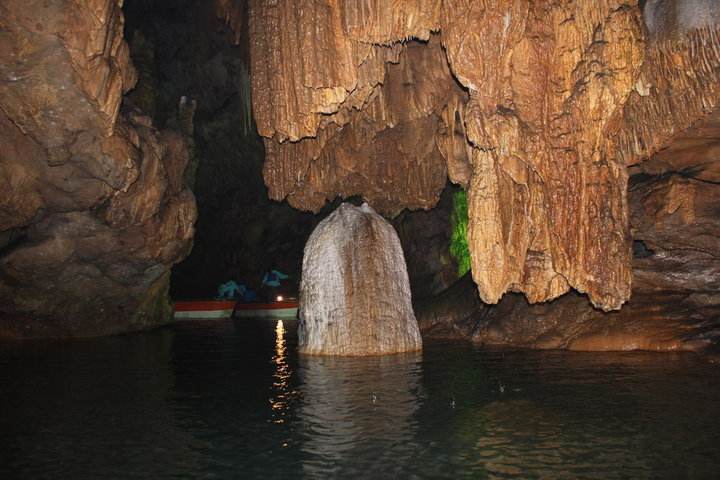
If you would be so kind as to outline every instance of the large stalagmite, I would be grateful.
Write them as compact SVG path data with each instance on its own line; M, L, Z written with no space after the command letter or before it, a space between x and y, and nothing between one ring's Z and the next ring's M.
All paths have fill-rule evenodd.
M401 245L393 227L366 204L361 207L343 203L335 212L318 225L308 241L304 252L300 303L299 348L302 353L333 355L376 355L421 350L422 342L412 307L409 281Z

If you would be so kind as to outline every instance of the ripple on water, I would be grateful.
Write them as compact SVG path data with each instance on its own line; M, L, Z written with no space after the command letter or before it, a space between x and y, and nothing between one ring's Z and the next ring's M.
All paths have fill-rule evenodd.
M252 321L189 323L148 333L88 341L0 347L0 365L4 388L0 400L0 478L609 478L715 478L720 467L720 368L692 355L616 354L482 350L466 344L427 342L423 353L361 358L299 357L296 352L295 322Z

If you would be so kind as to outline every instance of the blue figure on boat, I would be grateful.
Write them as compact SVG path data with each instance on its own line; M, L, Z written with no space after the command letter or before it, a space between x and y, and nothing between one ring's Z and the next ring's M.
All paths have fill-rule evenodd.
M248 302L256 301L257 297L256 293L245 285L243 284L237 284L233 279L222 284L218 288L218 294L216 299L234 299L238 298Z
M281 285L281 281L289 278L289 276L277 270L273 269L265 273L262 279L262 285L270 287L278 287Z

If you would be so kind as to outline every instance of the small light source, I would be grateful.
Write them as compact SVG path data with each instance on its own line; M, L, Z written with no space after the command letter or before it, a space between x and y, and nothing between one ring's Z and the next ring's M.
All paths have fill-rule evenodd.
M278 296L277 295L276 300L279 302L283 301L283 296Z

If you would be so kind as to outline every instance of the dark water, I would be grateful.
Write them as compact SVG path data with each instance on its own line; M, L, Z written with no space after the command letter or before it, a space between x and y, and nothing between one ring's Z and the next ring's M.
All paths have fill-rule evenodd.
M690 354L584 354L560 352L488 351L463 344L427 343L423 354L357 359L298 357L295 348L295 322L284 321L284 333L272 319L213 323L187 323L155 332L80 342L0 345L0 478L508 478L720 478L720 367Z

